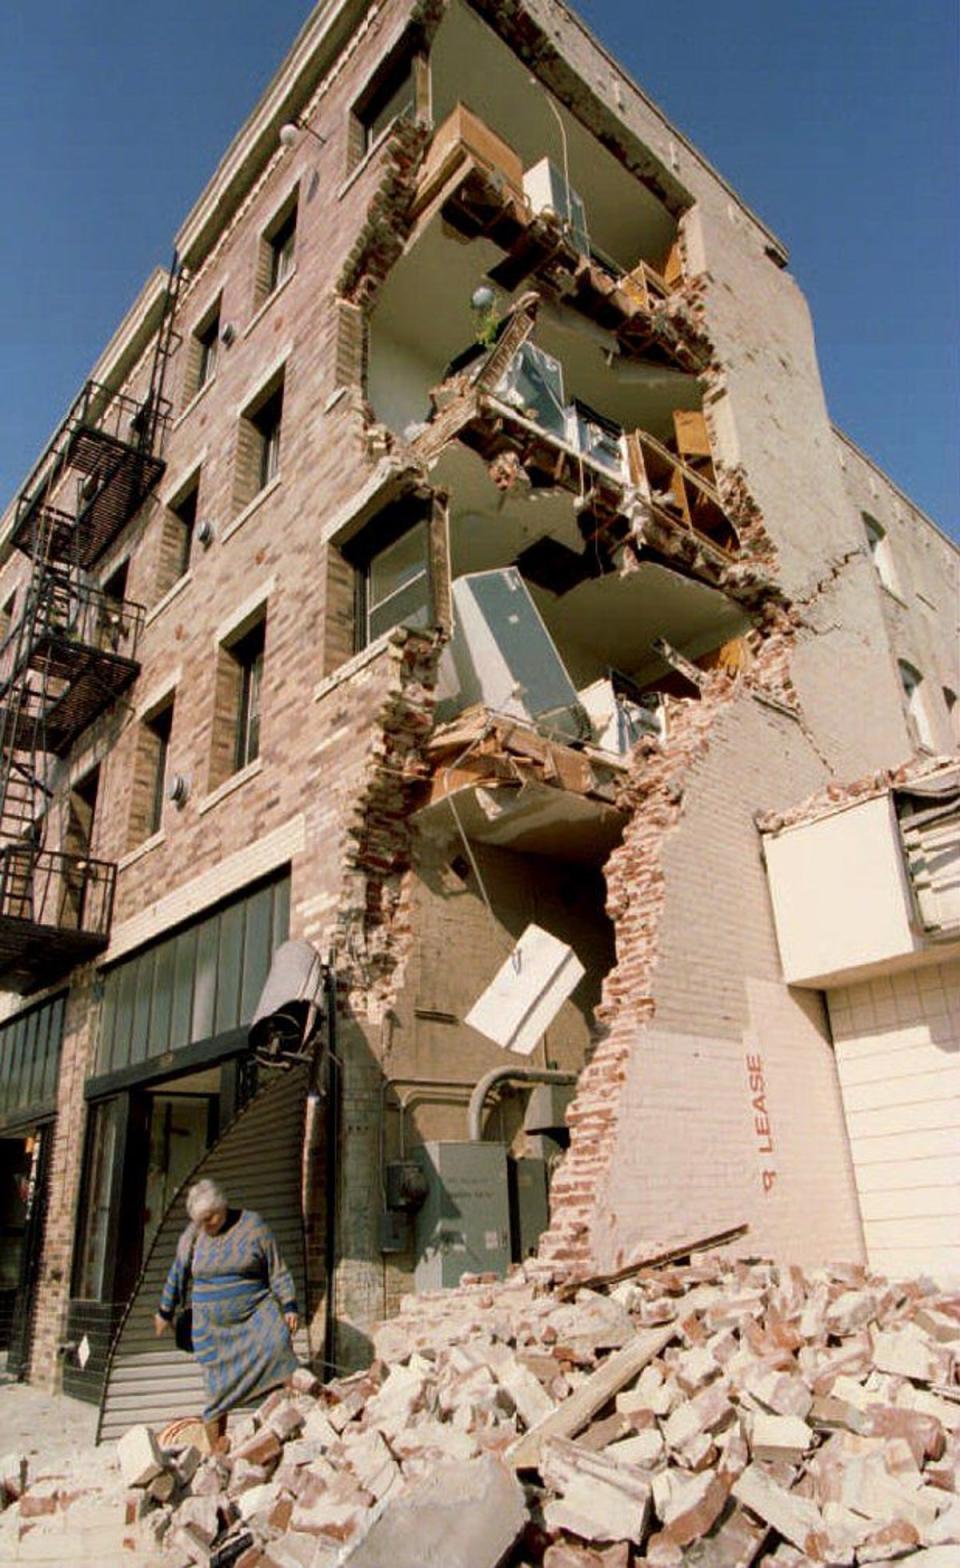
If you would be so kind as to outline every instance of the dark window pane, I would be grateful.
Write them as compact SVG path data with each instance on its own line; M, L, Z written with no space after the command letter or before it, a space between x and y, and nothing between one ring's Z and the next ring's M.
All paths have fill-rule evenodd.
M47 1058L43 1093L44 1100L51 1100L56 1096L58 1081L63 1029L65 1002L62 996L54 999L50 1006L50 1048Z
M220 919L220 931L217 996L214 1032L218 1034L236 1027L239 1021L239 1005L243 939L243 925L244 907L241 902L224 910Z
M274 885L273 948L274 952L284 942L288 939L289 931L290 894L291 888L290 877L287 876Z
M246 1025L251 1020L269 970L271 950L273 890L266 886L246 902L246 912L241 1000L239 1022Z
M116 1028L121 971L114 969L106 977L104 985L103 1005L101 1015L97 1063L97 1071L102 1074L111 1070L113 1065L113 1051Z
M171 938L161 944L157 950L150 1029L149 1052L150 1057L162 1054L170 1048L170 1030L174 988L175 962L175 940Z
M192 1031L193 1001L197 946L197 927L194 926L178 935L175 940L174 987L170 1035L170 1047L176 1049L190 1043L193 1037Z
M120 967L120 980L113 1048L111 1063L111 1071L129 1065L131 1059L131 1046L133 1031L134 1009L136 998L137 965L136 960L131 960Z
M190 1039L194 1041L208 1038L214 1034L214 1017L217 983L217 957L219 917L215 916L201 923L197 936L197 954L192 1023Z
M46 1009L40 1007L30 1018L28 1032L28 1064L24 1090L24 1104L28 1105L36 1102L40 1096L43 1073L43 1055L45 1051L47 1022Z
M132 1063L142 1063L148 1055L150 1015L155 957L155 950L149 948L135 961L136 975L136 986L133 1015L130 1057Z
M75 1293L80 1299L97 1300L102 1299L116 1147L119 1124L119 1100L112 1100L94 1107L93 1126L88 1147L90 1152L86 1200L79 1251Z

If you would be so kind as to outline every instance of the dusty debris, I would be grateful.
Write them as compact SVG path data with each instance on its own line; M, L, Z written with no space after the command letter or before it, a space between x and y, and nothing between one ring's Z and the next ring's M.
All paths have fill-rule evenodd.
M960 1295L938 1294L928 1282L893 1284L850 1267L814 1270L706 1255L681 1264L673 1251L668 1262L643 1263L616 1282L572 1289L543 1263L528 1263L503 1282L486 1278L405 1300L400 1315L378 1329L372 1367L322 1386L307 1373L231 1426L229 1452L203 1456L182 1423L155 1438L144 1426L131 1429L117 1447L125 1485L102 1498L49 1477L22 1475L18 1455L4 1459L2 1536L41 1555L47 1538L77 1529L134 1563L160 1568L340 1568L499 1568L802 1568L908 1560L911 1568L945 1568L960 1563Z

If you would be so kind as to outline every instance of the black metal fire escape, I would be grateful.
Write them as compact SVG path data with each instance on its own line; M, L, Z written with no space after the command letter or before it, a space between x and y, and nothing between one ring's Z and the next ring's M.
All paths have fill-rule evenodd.
M10 542L31 560L31 571L16 618L0 648L0 987L24 992L49 984L108 945L114 896L116 865L76 851L55 823L54 806L65 799L64 770L58 767L78 737L131 685L138 675L137 648L145 610L95 585L90 574L153 489L166 466L160 454L169 411L162 388L172 343L179 272L173 265L153 355L149 392L142 402L90 380L69 411L19 499Z

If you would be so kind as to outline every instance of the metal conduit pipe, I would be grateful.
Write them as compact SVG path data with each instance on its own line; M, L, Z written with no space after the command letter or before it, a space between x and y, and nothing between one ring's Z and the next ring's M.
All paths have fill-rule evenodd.
M468 1136L470 1141L482 1141L481 1120L485 1101L492 1088L503 1081L536 1082L556 1084L576 1084L576 1075L556 1070L514 1066L510 1065L494 1068L479 1080L472 1091L468 1108Z

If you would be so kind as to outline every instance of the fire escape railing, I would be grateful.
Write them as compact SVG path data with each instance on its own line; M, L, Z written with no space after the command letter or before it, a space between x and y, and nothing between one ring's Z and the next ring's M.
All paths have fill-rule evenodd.
M11 541L31 559L31 573L18 618L0 648L0 985L24 991L53 981L66 969L101 950L109 940L116 867L89 854L88 833L53 828L53 805L67 800L54 770L80 735L127 690L139 674L138 646L145 615L143 606L115 596L90 581L88 574L112 546L154 488L165 468L161 451L171 412L162 390L171 347L180 273L175 259L164 301L146 396L140 400L92 379L87 382L32 472L18 502ZM53 833L61 847L45 842Z

